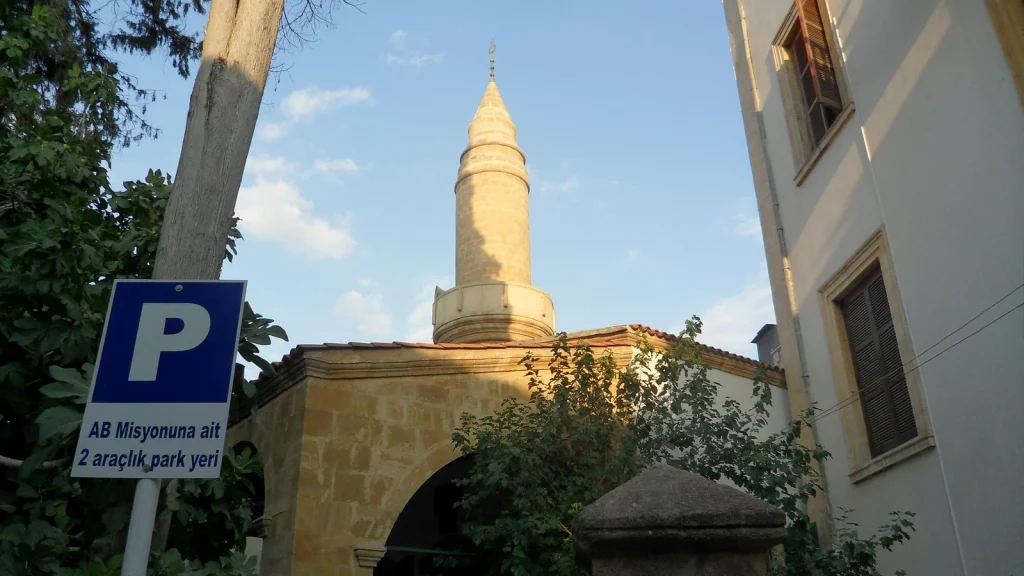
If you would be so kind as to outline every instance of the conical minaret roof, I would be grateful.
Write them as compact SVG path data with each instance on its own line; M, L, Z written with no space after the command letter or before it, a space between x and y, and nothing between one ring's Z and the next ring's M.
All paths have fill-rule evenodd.
M523 154L516 141L517 131L496 84L493 77L488 83L483 96L468 129L469 139L467 149L489 144L508 146Z
M460 168L456 183L456 188L465 177L482 171L501 172L514 176L524 182L528 191L529 187L525 156L516 140L517 130L506 107L495 81L491 78L468 129L468 144L460 160Z

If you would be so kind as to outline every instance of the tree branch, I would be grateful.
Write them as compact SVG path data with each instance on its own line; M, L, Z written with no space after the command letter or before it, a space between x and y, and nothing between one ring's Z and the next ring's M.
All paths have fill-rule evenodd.
M41 469L49 469L58 468L66 464L71 461L71 457L43 462L39 467ZM20 468L24 461L0 455L0 466L11 468Z

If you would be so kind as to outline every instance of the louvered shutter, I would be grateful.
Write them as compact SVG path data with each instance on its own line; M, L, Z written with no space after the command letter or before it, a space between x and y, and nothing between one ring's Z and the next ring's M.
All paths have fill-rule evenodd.
M871 455L875 457L918 436L905 373L897 341L882 274L879 269L865 279L841 304L867 430Z
M809 57L815 94L821 102L835 109L842 109L841 98L835 69L828 46L827 34L818 5L818 0L796 0L801 29Z

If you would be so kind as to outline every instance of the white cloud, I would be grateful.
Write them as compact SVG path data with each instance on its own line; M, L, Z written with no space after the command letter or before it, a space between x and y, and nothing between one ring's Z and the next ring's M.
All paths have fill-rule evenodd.
M250 173L254 175L266 177L286 173L291 173L295 171L295 166L283 157L264 154L258 154L258 155L247 158L245 169L246 173Z
M392 323L390 315L382 308L383 297L379 294L365 295L355 290L351 290L339 297L334 306L333 311L336 315L356 321L356 329L361 333L376 338L383 339L390 336Z
M272 142L277 140L284 136L288 131L288 127L285 123L271 122L262 122L257 125L256 136L257 140L268 142Z
M734 233L742 237L761 237L761 224L758 216L750 216L743 213L735 215Z
M386 60L387 63L393 65L407 65L417 67L422 67L429 63L440 63L443 59L443 54L414 54L407 56L397 56L393 54L389 54Z
M756 359L757 355L756 346L750 342L760 328L765 324L775 322L773 303L766 269L758 278L733 295L723 298L698 315L703 322L703 330L698 340L705 344Z
M353 105L363 103L372 103L373 99L370 90L361 87L340 89L331 91L323 90L313 87L293 91L281 100L281 107L286 120L279 122L266 121L257 124L255 137L258 141L269 142L277 141L288 133L294 123L308 120L317 114L335 107Z
M321 90L315 87L293 91L282 100L282 108L286 116L292 121L307 120L316 114L337 106L346 106L372 101L370 90L363 88L347 88L330 91Z
M302 195L300 189L288 178L295 173L295 167L282 158L260 155L248 159L246 172L255 175L255 183L240 188L236 210L244 234L253 238L280 242L313 259L340 259L350 254L356 245L348 230L348 225L351 215L347 213L344 217L331 219L315 216L313 203Z
M626 258L627 262L633 262L638 259L640 255L640 251L635 249L627 250Z
M390 35L389 40L393 45L400 48L404 48L408 35L407 33L401 30L397 30Z
M414 50L410 50L407 46L408 34L403 31L399 30L392 33L389 37L389 41L400 55L389 53L386 60L387 64L392 65L405 65L417 67L422 67L427 64L432 63L440 63L443 58L443 54L424 54Z
M573 176L565 180L564 182L558 183L543 181L539 183L539 189L541 193L554 192L566 192L574 189L579 186L579 181L577 177Z
M319 172L334 173L344 172L347 173L356 173L361 170L360 166L352 158L340 158L332 160L319 159L314 162L314 170Z
M443 289L454 284L454 279L448 275L424 284L414 300L414 307L406 319L407 327L405 340L411 342L432 342L433 334L432 316L435 288L439 286Z

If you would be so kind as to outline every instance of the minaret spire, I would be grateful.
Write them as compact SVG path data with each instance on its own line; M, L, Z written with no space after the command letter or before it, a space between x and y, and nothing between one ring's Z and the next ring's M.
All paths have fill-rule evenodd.
M490 43L488 52L490 56L490 79L493 83L495 77L494 72L495 67L494 64L494 54L496 50L496 45L493 39Z
M529 182L525 156L517 144L516 129L494 80L494 54L496 46L492 40L489 48L491 76L468 130L468 144L461 156L455 187L456 206L456 286L450 290L436 293L433 318L434 329L433 336L436 343L508 342L534 339L553 335L555 326L553 303L549 295L531 285L531 253L529 227Z

